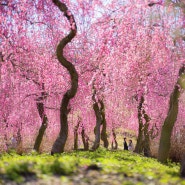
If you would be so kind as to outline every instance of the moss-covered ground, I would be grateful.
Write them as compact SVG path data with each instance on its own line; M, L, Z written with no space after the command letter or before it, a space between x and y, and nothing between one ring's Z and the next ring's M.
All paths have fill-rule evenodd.
M84 185L88 184L97 185L101 184L112 185L138 185L145 184L149 185L172 184L176 185L181 184L185 184L185 180L179 177L179 164L172 163L170 162L166 165L159 163L156 159L148 158L126 151L109 151L102 149L100 149L94 152L88 151L89 152L82 151L66 153L52 156L48 154L38 154L34 153L22 155L18 155L14 153L4 154L0 154L0 184L12 185L16 184L39 185L61 185L77 185L75 184Z

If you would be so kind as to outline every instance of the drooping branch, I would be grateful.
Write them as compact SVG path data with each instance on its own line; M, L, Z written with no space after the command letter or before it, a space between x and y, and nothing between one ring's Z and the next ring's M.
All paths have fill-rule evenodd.
M8 6L8 3L0 3L0 6Z
M160 0L156 2L151 2L147 5L150 7L154 6L155 5L162 5L163 4L163 0Z
M64 149L68 134L68 123L67 119L68 111L68 106L70 99L72 99L75 95L77 91L78 85L78 74L73 64L68 61L63 55L63 50L66 45L75 37L77 30L77 28L75 20L73 15L68 9L66 5L58 0L53 0L53 2L60 10L68 20L70 24L70 33L59 42L61 43L58 44L56 52L58 60L62 66L64 66L68 71L70 75L71 81L71 86L69 90L67 90L63 97L60 108L60 124L61 126L59 135L54 144L51 152L52 154L56 153L60 153L64 151Z

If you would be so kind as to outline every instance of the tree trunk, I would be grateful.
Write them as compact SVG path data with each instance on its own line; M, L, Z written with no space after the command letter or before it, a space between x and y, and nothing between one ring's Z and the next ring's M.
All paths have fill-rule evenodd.
M18 127L17 138L17 150L16 150L19 155L20 153L20 156L23 152L22 140L22 136L21 132L22 130L22 122L19 128Z
M92 147L93 150L96 150L100 145L100 129L102 121L102 119L100 109L97 101L96 100L95 96L96 94L96 90L94 85L94 81L93 84L93 89L92 87L93 93L92 97L93 103L93 108L95 113L96 119L96 125L94 129L95 135L95 139L94 143Z
M89 150L89 144L88 140L89 140L88 136L86 136L84 126L82 129L81 135L82 137L82 141L84 146L84 150L87 151Z
M178 112L178 102L180 95L180 91L185 88L184 80L185 78L185 64L180 68L179 73L179 77L172 93L170 97L170 100L168 113L166 118L162 127L160 141L158 153L158 161L162 162L163 163L167 162L168 154L169 156L170 144L170 140L173 128L174 125L177 118Z
M100 130L102 119L101 120L101 115L98 104L96 101L93 105L94 113L95 111L96 120L95 135L95 139L94 143L92 147L93 150L95 150L99 147L100 143Z
M177 118L178 110L178 99L180 94L179 90L180 89L176 86L172 94L171 93L170 101L170 105L167 117L166 118L162 127L160 141L158 155L158 160L161 162L167 162L168 154L169 156L170 145L170 141L171 135L173 128L174 125Z
M69 90L64 94L61 104L60 109L60 123L61 127L60 128L60 132L58 137L54 143L51 152L51 154L64 152L63 151L67 140L68 134L68 123L67 116L69 112L68 105L70 101L76 94L78 86L78 74L73 64L68 61L63 55L63 50L66 45L75 37L77 30L76 24L75 21L73 14L69 11L66 5L58 0L53 0L53 2L60 10L68 20L70 24L71 29L69 34L61 40L57 47L56 53L58 59L62 66L64 66L68 71L70 75L71 81L71 86Z
M150 141L149 129L149 125L150 117L146 114L144 114L144 118L146 122L145 122L143 131L144 133L143 150L144 148L144 156L149 157L151 156Z
M8 124L7 120L4 118L3 120L5 124L5 127L4 140L6 148L7 153L9 150L9 145L8 138L7 134Z
M142 119L143 113L142 115L143 110L142 110L143 108L144 98L142 95L138 106L138 117L139 127L137 140L134 152L138 153L142 153L143 149L143 117Z
M181 177L185 178L185 154L182 158L181 162L180 175Z
M74 129L74 150L78 150L78 130L80 123L80 119Z
M109 144L108 141L106 129L106 124L107 126L105 115L105 107L103 102L101 99L100 103L101 107L100 112L101 110L102 123L101 138L102 142L103 141L105 149L106 147L107 149Z
M139 123L139 127L137 140L134 152L138 153L142 153L143 149L143 124Z
M147 115L143 106L144 100L144 96L141 96L141 97L138 108L138 119L139 125L138 136L136 146L134 152L138 153L142 153L144 150L144 155L148 157L151 156L150 143L149 127L150 117ZM143 118L145 121L145 123L143 123Z
M34 151L35 149L38 153L39 152L40 146L43 139L43 137L47 128L48 124L48 119L46 115L44 115L44 117L42 121L41 128L40 126L39 132L35 141L34 147Z
M45 92L46 91L44 91L40 94L42 95L35 101L37 101L36 105L37 103L37 109L39 113L39 115L42 121L41 128L40 126L39 132L36 138L34 146L34 151L35 149L38 153L39 152L40 146L43 139L43 137L47 128L48 124L48 120L47 116L45 112L44 103L43 104L44 98L45 100L47 96ZM42 89L44 90L44 84L42 84Z
M113 139L112 144L112 148L113 150L117 150L118 146L117 139L116 138L116 134L114 129L112 129Z

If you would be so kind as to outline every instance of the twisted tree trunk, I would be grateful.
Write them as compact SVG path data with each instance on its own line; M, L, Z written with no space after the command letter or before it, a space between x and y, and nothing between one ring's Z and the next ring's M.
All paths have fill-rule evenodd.
M68 9L66 5L58 0L53 0L53 2L60 10L68 20L70 24L70 29L71 29L69 34L61 40L57 47L56 51L57 57L62 66L64 66L68 71L70 75L71 81L71 86L69 90L64 94L61 104L60 109L60 123L61 127L60 128L60 132L58 137L54 143L51 152L51 154L58 153L60 153L64 151L65 144L68 136L68 123L67 116L69 111L68 109L68 105L70 101L76 94L78 86L78 74L73 64L68 61L63 55L63 50L66 45L75 37L77 30L77 28L75 20L73 15Z
M143 106L144 101L144 97L142 95L138 106L138 115L139 129L137 141L136 146L134 152L138 153L142 153L144 150L144 155L148 157L151 156L150 143L149 127L150 117L147 115ZM146 121L144 122L143 123L143 118Z
M92 147L93 150L96 150L100 145L100 134L101 120L101 115L98 104L96 101L93 105L93 108L96 116L96 120L95 133L95 139L94 143Z
M93 108L95 113L96 119L96 125L94 129L95 135L95 139L94 143L92 147L93 150L96 150L100 145L100 129L102 121L102 119L100 109L97 101L96 100L95 96L96 94L96 90L94 86L94 82L93 85L93 90L92 88L93 92L92 98L93 102Z
M38 153L39 152L40 146L44 135L47 127L48 125L48 120L47 116L45 112L44 102L43 102L45 98L46 100L47 95L44 88L44 84L42 84L42 88L43 92L41 92L41 96L37 98L36 103L38 112L40 117L42 121L41 128L40 126L39 132L36 138L34 145L34 151L35 149Z
M149 157L151 156L150 142L149 127L150 118L145 112L144 116L145 122L143 131L144 133L143 150L144 148L144 156Z
M163 163L167 162L167 160L169 153L171 143L170 142L172 131L177 118L178 112L178 106L180 94L182 89L185 89L185 64L183 64L179 71L179 76L174 88L174 89L170 97L169 108L167 116L162 127L161 135L160 140L159 148L158 153L158 161L162 162Z

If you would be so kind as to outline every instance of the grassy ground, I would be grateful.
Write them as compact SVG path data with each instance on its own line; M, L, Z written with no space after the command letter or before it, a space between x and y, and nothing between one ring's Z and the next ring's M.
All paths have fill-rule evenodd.
M77 185L75 184L85 185L89 184L94 185L104 184L109 185L140 185L145 184L149 185L172 184L176 185L185 184L185 180L179 178L179 165L174 163L170 163L167 165L160 164L155 159L142 157L142 156L131 153L128 151L107 151L103 149L100 149L95 152L80 152L64 153L60 155L56 155L52 156L47 154L40 154L33 153L21 156L14 153L6 154L1 154L0 167L0 184L13 185L19 184L36 185L61 185Z

